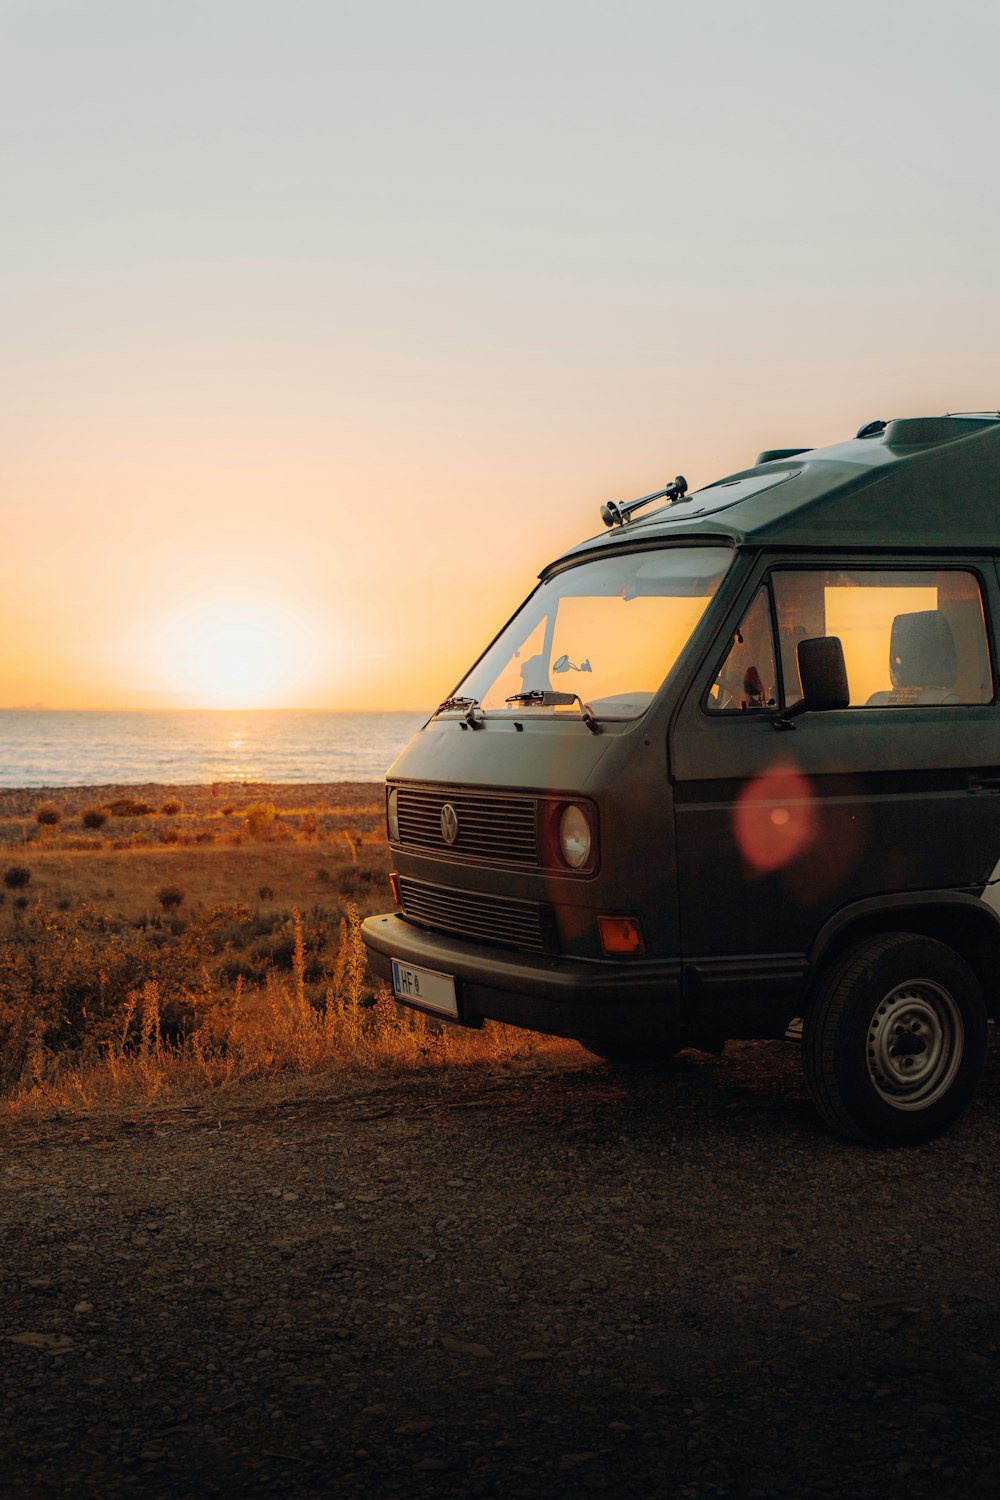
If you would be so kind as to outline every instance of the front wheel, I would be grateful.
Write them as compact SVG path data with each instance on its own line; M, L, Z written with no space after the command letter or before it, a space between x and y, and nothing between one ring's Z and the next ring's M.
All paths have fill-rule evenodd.
M865 940L843 954L819 980L804 1022L804 1054L807 1083L818 1111L833 1128L853 1139L880 1145L914 1144L934 1138L959 1116L975 1091L985 1058L987 1035L986 1010L980 985L966 962L945 944L913 934L891 933Z

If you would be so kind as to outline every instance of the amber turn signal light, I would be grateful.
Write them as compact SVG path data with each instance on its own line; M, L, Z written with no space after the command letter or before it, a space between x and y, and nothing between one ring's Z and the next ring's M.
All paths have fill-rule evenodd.
M603 951L607 954L642 954L646 951L639 919L630 917L611 917L599 916L597 920Z
M399 884L399 876L394 872L389 873L389 880L394 900L397 905L402 905Z

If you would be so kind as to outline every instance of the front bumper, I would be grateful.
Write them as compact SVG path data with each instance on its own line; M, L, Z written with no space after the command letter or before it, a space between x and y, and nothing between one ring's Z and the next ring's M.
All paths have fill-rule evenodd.
M591 961L532 954L470 942L415 926L396 914L368 917L361 926L373 971L391 981L391 960L452 975L456 982L460 1023L477 1028L487 1018L555 1036L595 1039L673 1039L680 1034L681 961Z

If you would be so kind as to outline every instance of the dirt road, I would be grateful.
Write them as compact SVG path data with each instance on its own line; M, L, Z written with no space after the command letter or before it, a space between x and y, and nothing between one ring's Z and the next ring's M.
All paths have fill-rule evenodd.
M994 1048L981 1098L950 1137L916 1150L883 1154L846 1146L824 1132L806 1101L792 1046L745 1044L714 1060L687 1053L670 1074L622 1075L565 1046L503 1070L463 1070L385 1081L303 1079L272 1092L234 1092L189 1109L17 1126L8 1131L0 1160L2 1287L0 1449L4 1493L61 1496L553 1495L947 1497L996 1495L1000 1463L999 1283L1000 1053Z

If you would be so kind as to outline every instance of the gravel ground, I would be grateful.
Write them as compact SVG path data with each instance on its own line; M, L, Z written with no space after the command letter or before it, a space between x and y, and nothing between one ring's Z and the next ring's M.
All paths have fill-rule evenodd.
M826 1133L808 1106L792 1044L739 1044L718 1060L685 1053L669 1074L621 1074L564 1045L526 1063L370 1081L328 1076L221 1094L203 1105L7 1126L0 1160L3 1306L0 1438L4 1493L74 1496L406 1495L542 1497L604 1492L657 1496L973 1497L998 1494L1000 1377L997 1267L1000 1052L994 1047L981 1097L948 1138L902 1153L848 1147Z

